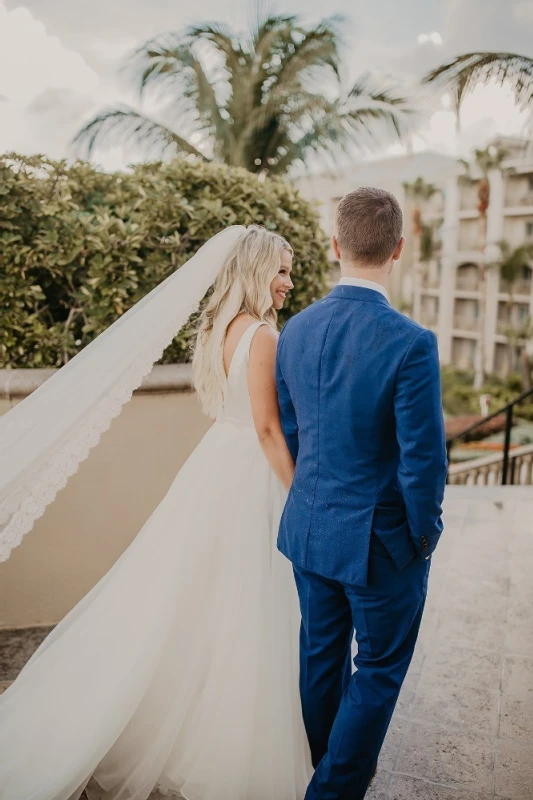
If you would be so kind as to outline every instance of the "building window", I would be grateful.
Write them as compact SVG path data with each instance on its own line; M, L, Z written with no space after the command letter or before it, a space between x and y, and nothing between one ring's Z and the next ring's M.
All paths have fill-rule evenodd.
M476 349L476 342L472 340L458 337L454 337L452 340L452 364L459 369L465 370L469 370L473 368L475 363Z
M528 178L528 193L533 193L533 175L529 175Z
M533 221L526 221L525 226L526 238L529 238L527 239L533 238Z

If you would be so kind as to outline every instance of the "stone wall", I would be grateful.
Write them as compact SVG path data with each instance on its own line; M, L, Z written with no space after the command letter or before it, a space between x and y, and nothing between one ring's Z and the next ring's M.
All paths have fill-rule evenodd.
M0 628L55 624L103 576L132 540L166 492L177 472L209 426L192 391L189 366L158 366L151 374L64 489L7 562L0 564ZM0 370L0 414L5 413L50 375L51 371ZM180 520L176 519L176 531L178 535Z

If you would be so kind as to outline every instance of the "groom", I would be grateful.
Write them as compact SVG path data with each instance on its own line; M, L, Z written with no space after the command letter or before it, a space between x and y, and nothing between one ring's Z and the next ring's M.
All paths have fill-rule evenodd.
M338 286L326 297L291 319L282 331L278 348L277 379L283 430L297 468L281 522L278 547L292 562L301 605L300 682L302 706L315 772L304 800L362 800L367 789L404 679L412 657L425 603L430 560L442 532L441 507L447 469L436 336L393 309L388 300L388 276L403 247L401 208L394 196L377 188L361 188L344 196L337 209L332 245L343 275ZM354 628L358 646L354 675L351 669L351 641Z

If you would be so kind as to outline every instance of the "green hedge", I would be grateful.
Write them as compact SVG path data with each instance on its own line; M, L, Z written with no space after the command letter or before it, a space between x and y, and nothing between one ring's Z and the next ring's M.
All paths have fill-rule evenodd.
M484 384L479 391L473 389L474 373L462 370L450 365L441 367L443 408L446 414L450 416L456 416L480 413L479 397L483 394L490 394L492 398L491 413L505 406L517 397L524 390L521 376L515 373L504 379L496 375L488 376ZM533 404L529 401L523 403L515 409L516 416L529 420L533 420Z
M11 154L0 160L0 367L60 367L146 293L189 258L208 239L226 225L257 223L280 232L294 246L294 288L281 322L324 294L327 261L324 237L319 227L317 214L292 186L278 179L261 180L244 169L181 160L135 166L131 172L106 174L85 163L54 162L40 156L27 157ZM193 329L192 321L165 353L164 363L188 360Z

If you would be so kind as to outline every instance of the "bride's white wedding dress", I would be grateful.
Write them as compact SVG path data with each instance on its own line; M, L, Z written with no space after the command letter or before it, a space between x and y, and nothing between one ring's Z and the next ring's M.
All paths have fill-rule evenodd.
M267 462L255 435L247 386L247 366L251 340L261 322L248 327L237 347L229 370L227 405L174 480L166 496L113 568L48 636L11 687L0 698L0 799L10 800L65 800L78 797L85 786L91 800L146 800L154 786L190 800L301 800L312 772L301 714L298 686L298 643L299 611L290 564L276 550L276 534L286 494Z

